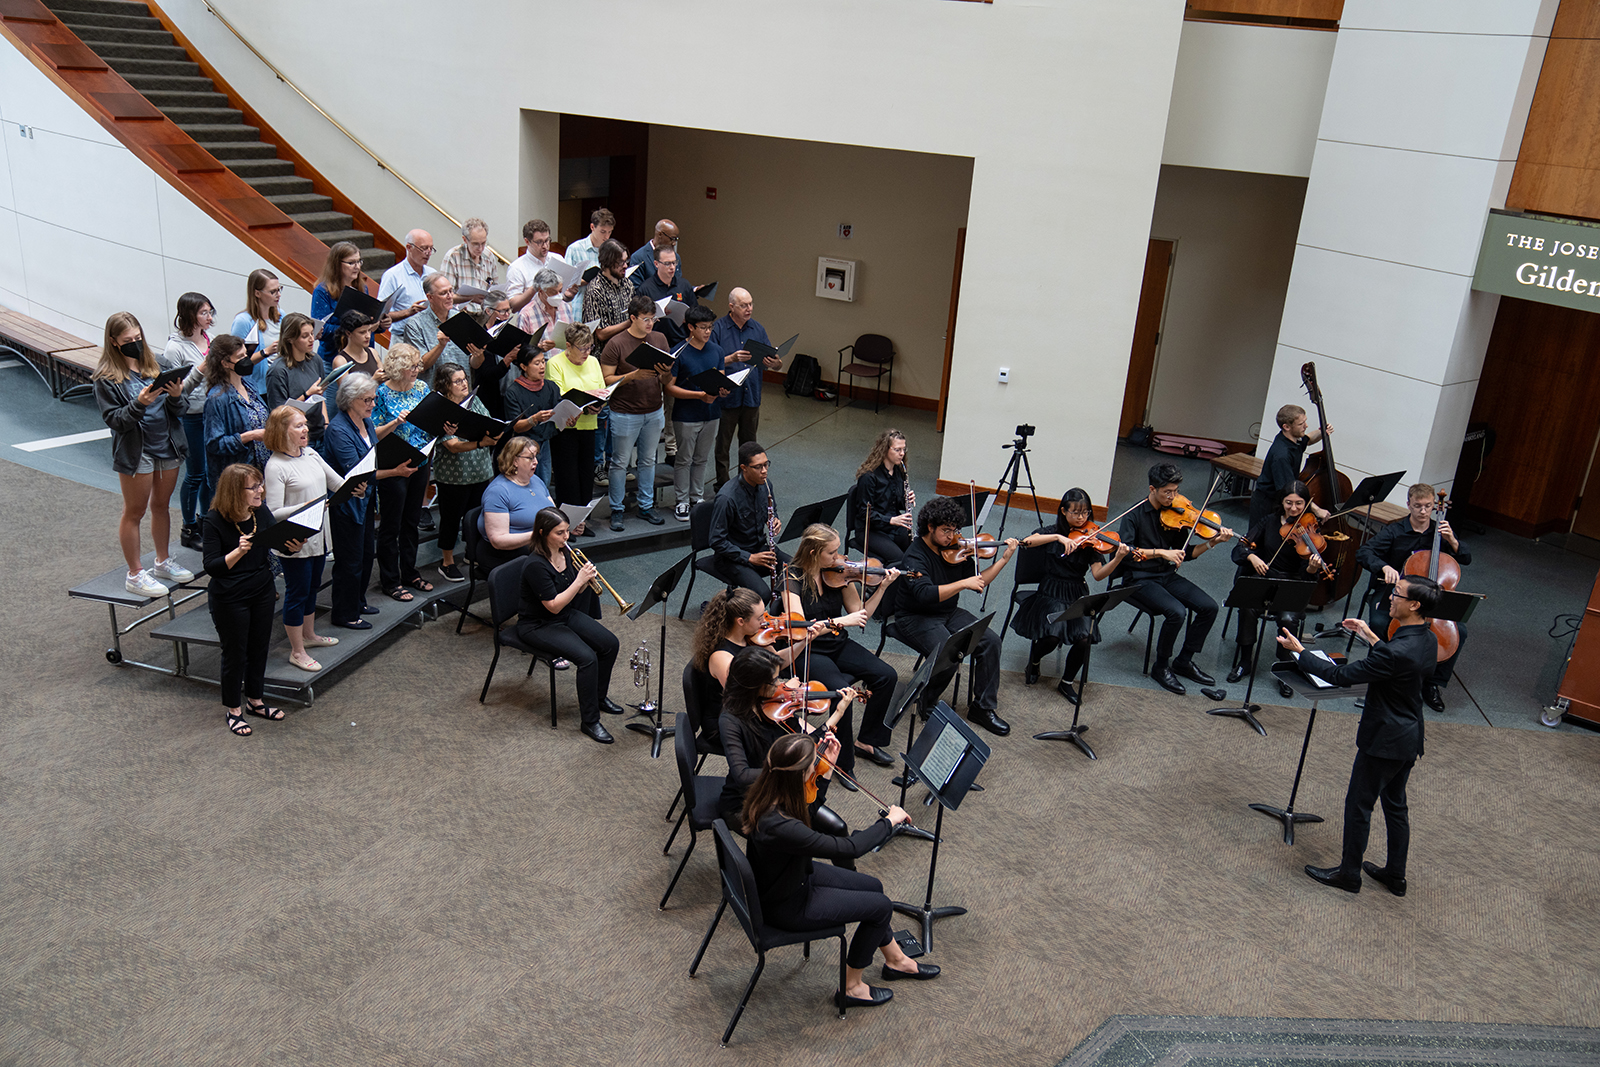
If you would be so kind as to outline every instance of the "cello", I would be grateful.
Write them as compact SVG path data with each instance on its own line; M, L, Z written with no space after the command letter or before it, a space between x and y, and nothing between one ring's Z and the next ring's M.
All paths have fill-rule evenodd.
M1434 530L1431 549L1414 551L1405 562L1403 575L1425 576L1433 580L1444 590L1454 590L1460 582L1460 565L1454 556L1441 550L1442 535L1441 524L1449 505L1442 495L1435 502L1432 515ZM1443 662L1456 654L1461 646L1458 624L1453 621L1430 619L1428 624L1438 643L1437 662ZM1392 621L1386 636L1392 638L1399 627L1398 621Z
M1317 412L1322 446L1319 453L1308 457L1297 478L1308 486L1313 503L1331 513L1339 512L1345 499L1351 495L1353 487L1348 477L1337 470L1327 425L1323 396L1317 382L1314 362L1307 361L1301 368L1302 383ZM1315 611L1331 601L1347 596L1353 587L1359 567L1353 565L1353 554L1360 545L1345 532L1350 526L1347 519L1331 519L1324 535L1330 543L1325 558L1333 573L1319 582L1319 587L1309 606Z

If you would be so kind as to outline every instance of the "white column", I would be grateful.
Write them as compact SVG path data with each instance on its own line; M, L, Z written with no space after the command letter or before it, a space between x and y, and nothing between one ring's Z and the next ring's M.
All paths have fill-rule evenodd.
M1447 489L1453 477L1499 298L1470 290L1477 249L1488 210L1504 202L1557 4L1556 0L1347 0L1337 39L1257 450L1265 455L1279 405L1304 401L1300 365L1313 360L1335 432L1335 460L1353 478L1403 469L1408 473L1391 499L1401 501L1407 483L1426 480Z

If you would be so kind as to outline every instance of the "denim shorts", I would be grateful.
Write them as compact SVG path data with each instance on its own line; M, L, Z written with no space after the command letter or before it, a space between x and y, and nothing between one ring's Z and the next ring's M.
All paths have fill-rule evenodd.
M165 471L177 469L182 464L182 460L174 458L170 459L163 459L154 457L147 453L143 453L135 473L137 475L151 474L157 471Z

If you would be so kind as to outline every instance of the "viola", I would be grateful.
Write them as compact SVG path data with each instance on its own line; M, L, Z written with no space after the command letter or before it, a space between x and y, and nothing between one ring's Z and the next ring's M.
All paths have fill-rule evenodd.
M761 709L764 717L775 723L786 723L797 714L826 712L831 702L838 694L828 690L825 684L820 681L801 683L792 679L780 685L779 692L763 700Z
M1195 535L1209 540L1225 531L1220 515L1214 511L1196 508L1186 496L1177 494L1171 504L1160 510L1160 520L1164 528L1173 530L1192 529Z
M829 761L819 755L807 773L804 783L804 794L805 800L808 805L816 803L819 794L818 779L833 772L834 767Z
M961 563L975 556L980 559L992 559L998 554L999 546L993 535L980 533L972 538L960 538L951 546L941 549L941 555L948 564L955 565Z
M1122 545L1118 533L1106 529L1092 520L1088 520L1083 526L1073 528L1072 533L1068 535L1066 553L1070 554L1087 545L1091 546L1095 551L1103 553L1113 553ZM1138 550L1132 550L1136 556Z

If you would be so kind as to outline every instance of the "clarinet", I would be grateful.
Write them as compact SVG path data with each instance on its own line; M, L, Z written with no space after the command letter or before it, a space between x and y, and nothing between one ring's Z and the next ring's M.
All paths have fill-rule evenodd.
M768 491L766 529L766 538L767 550L773 554L772 573L772 599L779 602L781 596L780 573L777 552L777 534L775 527L777 520L775 508L775 498L770 480L765 484Z

